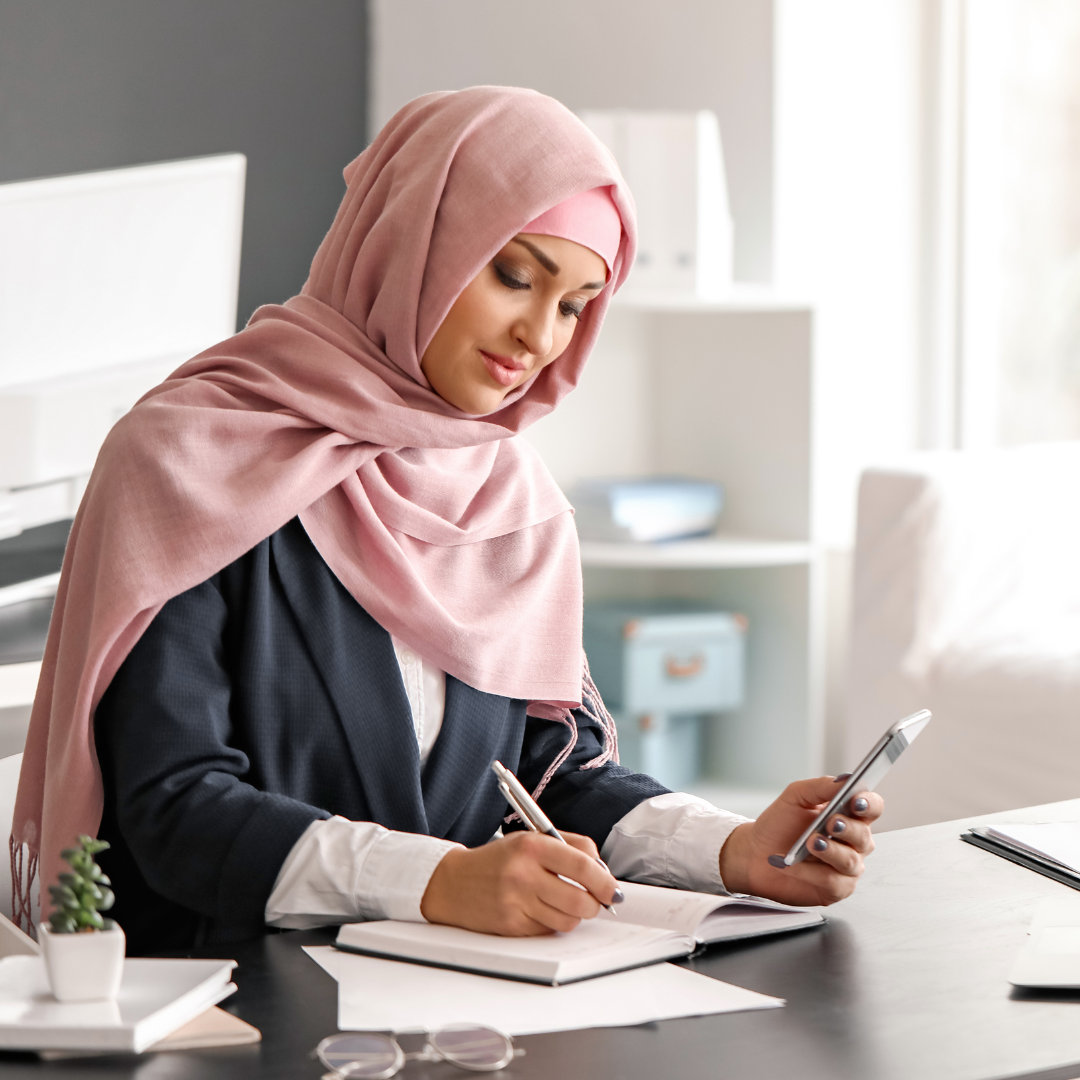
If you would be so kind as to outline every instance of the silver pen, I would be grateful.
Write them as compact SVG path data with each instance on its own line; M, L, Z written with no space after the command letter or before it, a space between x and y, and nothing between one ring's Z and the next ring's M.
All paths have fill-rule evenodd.
M559 832L522 785L515 775L496 759L491 767L497 778L499 789L510 805L518 814L530 830L545 834L565 844L566 840ZM617 886L612 901L621 903L625 896ZM611 903L600 903L613 915L618 915ZM597 858L598 864L607 868L601 859ZM580 883L572 882L579 887L584 888Z

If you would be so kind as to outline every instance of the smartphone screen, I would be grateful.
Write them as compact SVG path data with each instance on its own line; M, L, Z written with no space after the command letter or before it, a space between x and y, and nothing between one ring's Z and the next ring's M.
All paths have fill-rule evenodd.
M835 796L823 809L783 858L783 864L789 866L807 857L809 840L817 833L825 834L825 825L829 818L846 806L851 799L861 793L875 790L892 764L921 732L932 717L930 711L923 709L891 725L850 775L840 786Z

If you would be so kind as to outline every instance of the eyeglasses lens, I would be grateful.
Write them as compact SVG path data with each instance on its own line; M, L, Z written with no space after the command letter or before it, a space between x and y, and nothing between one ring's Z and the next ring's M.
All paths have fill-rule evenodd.
M384 1035L359 1033L335 1036L325 1040L320 1046L318 1053L324 1065L346 1077L362 1080L377 1080L394 1076L404 1064L404 1054L395 1040Z
M514 1057L513 1047L508 1037L493 1029L471 1025L459 1025L445 1028L433 1033L430 1037L431 1046L446 1060L463 1068L479 1071L494 1071L505 1067Z

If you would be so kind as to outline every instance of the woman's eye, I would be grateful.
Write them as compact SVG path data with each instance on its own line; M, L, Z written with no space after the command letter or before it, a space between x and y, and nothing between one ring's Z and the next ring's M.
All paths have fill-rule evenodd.
M530 286L528 281L520 277L507 268L496 262L492 264L494 271L499 282L507 288L516 289L528 289Z
M563 300L560 304L560 313L565 317L570 317L579 319L583 313L585 305L580 303L575 303Z

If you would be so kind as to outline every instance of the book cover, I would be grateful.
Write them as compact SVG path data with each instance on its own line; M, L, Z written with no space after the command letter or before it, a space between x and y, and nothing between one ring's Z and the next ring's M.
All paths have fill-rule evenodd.
M339 948L385 958L402 960L532 982L560 985L687 955L696 946L692 937L667 930L617 921L609 917L584 921L572 931L537 937L501 937L443 925L388 920L342 925L335 942Z

